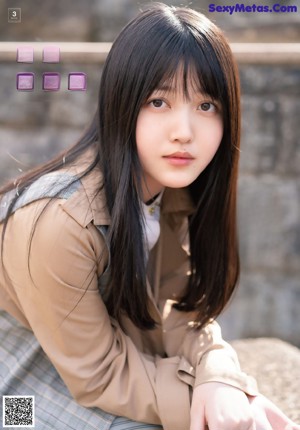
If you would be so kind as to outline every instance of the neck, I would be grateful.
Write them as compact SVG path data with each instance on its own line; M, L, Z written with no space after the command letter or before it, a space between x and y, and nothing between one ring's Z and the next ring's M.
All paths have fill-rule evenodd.
M143 185L142 188L142 199L145 204L151 204L151 202L155 200L158 196L164 189L164 187L160 186L161 187L156 187L150 188Z

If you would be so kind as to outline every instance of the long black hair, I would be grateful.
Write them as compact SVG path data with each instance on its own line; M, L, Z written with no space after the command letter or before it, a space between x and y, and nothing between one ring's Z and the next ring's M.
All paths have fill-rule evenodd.
M118 319L123 311L139 328L150 329L156 325L149 312L146 285L146 270L143 240L143 221L140 205L142 170L138 157L135 137L137 118L141 108L153 91L163 83L176 77L179 65L182 69L183 89L186 93L190 76L200 90L221 103L224 127L223 138L216 155L206 169L189 187L196 209L189 222L191 257L191 274L186 291L176 306L181 311L196 310L200 328L222 311L235 288L239 272L239 265L236 232L236 187L239 149L240 122L238 73L230 48L221 31L203 15L191 9L171 7L161 4L155 4L142 12L125 27L115 41L107 57L101 79L97 113L83 137L71 148L46 164L35 169L18 180L18 192L20 196L27 186L42 175L72 163L91 146L95 147L96 157L83 174L88 174L95 168L99 166L103 174L103 182L99 187L104 187L108 209L111 217L109 236L111 259L111 280L106 292L106 303L109 313ZM14 187L14 182L1 189L2 193ZM5 222L12 210L13 202Z

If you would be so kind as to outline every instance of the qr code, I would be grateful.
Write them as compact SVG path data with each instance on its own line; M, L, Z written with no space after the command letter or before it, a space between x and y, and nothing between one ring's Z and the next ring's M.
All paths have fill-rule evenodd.
M34 396L3 396L3 428L7 428L24 427L30 428L34 427Z

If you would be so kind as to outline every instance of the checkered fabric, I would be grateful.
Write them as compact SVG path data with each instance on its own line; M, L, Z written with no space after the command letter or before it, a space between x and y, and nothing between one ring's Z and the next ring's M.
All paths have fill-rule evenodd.
M97 408L86 408L79 405L72 398L67 388L55 369L41 348L33 333L22 326L12 317L5 312L0 310L0 396L8 395L29 396L35 396L35 430L135 430L139 429L150 430L162 430L163 427L135 422L123 417L116 417ZM2 421L2 399L0 399L0 428Z

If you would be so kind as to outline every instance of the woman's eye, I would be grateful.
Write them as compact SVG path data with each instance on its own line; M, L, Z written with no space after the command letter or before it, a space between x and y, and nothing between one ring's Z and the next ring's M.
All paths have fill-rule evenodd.
M149 104L156 108L162 108L160 107L164 106L165 102L163 100L159 99L153 99L155 100L151 100Z
M207 102L203 102L205 103L200 104L200 110L204 111L205 112L214 112L216 111L216 107L213 103Z

